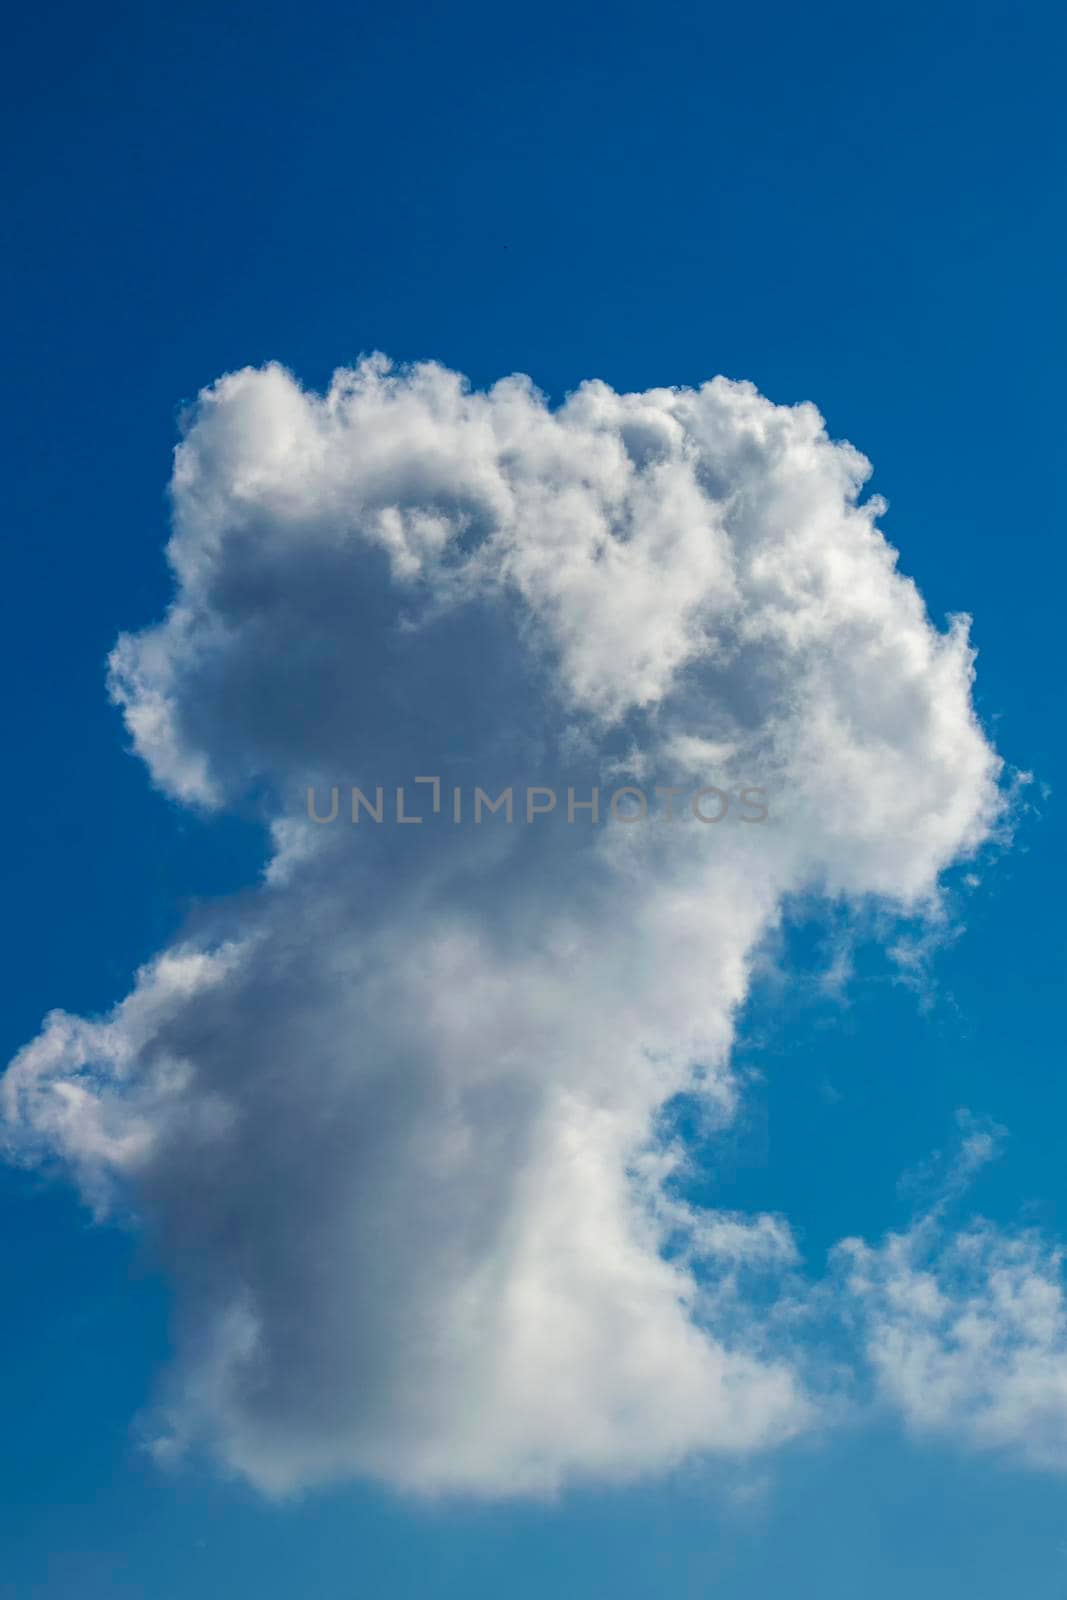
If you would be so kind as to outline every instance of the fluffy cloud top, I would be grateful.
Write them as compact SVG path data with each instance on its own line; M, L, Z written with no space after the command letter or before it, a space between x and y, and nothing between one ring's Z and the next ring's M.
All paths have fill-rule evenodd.
M200 1441L269 1492L359 1472L419 1490L531 1491L583 1476L628 1477L703 1451L749 1452L787 1438L812 1420L813 1404L785 1347L738 1284L791 1261L792 1240L780 1219L697 1214L679 1203L674 1181L684 1155L662 1137L662 1109L679 1093L697 1093L725 1121L734 1110L729 1048L754 954L791 894L878 897L903 910L933 905L941 872L987 838L997 819L999 763L973 716L966 623L939 632L876 526L879 502L859 499L869 466L853 448L830 440L814 407L775 407L745 383L624 395L589 382L553 412L525 378L479 393L437 364L397 372L377 356L311 395L278 366L227 375L199 397L176 455L173 483L175 601L161 625L120 639L111 661L112 691L156 784L192 806L265 806L277 850L261 888L159 957L106 1020L53 1016L7 1071L4 1109L14 1155L62 1162L101 1213L117 1195L140 1216L179 1289L178 1355L164 1406L166 1447ZM683 807L676 823L515 826L316 826L303 811L307 786L408 784L421 773L450 786L618 782L765 789L768 822L704 826Z

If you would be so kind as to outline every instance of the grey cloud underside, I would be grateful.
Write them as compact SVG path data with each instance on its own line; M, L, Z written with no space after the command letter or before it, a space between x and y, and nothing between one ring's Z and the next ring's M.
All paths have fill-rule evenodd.
M817 1409L778 1322L745 1301L743 1279L792 1268L793 1246L781 1221L694 1214L671 1183L685 1155L662 1137L661 1110L676 1093L696 1092L723 1122L736 1108L729 1052L754 953L794 893L880 898L903 912L934 907L943 870L987 840L1000 815L999 764L973 714L966 624L937 631L860 496L868 465L850 446L831 442L814 407L776 408L743 383L624 396L593 382L553 412L522 378L480 394L434 364L397 372L375 357L313 396L277 366L229 375L201 395L176 456L173 484L175 603L160 626L120 639L111 662L111 688L155 783L199 809L265 803L276 849L265 883L142 971L129 998L102 1022L54 1014L5 1078L6 1127L17 1158L59 1160L102 1214L118 1195L135 1208L179 1290L178 1354L161 1411L160 1452L199 1442L270 1492L360 1472L416 1489L507 1494L661 1469L693 1453L764 1449L810 1425ZM594 782L626 769L662 783L766 786L773 814L764 828L658 827L316 828L302 813L307 785L402 783L423 772L462 784Z

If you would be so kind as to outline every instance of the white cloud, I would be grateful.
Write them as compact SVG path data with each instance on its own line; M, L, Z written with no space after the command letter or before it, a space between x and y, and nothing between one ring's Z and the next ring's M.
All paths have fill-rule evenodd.
M946 1209L979 1167L994 1156L999 1131L967 1127L959 1158L944 1183L942 1199L902 1233L890 1233L877 1248L852 1238L838 1246L838 1261L881 1401L898 1411L916 1433L940 1434L979 1450L998 1451L1039 1468L1067 1470L1067 1299L1064 1291L1063 1254L1033 1230L1008 1231L979 1218L953 1234L946 1223Z
M155 782L182 802L218 808L263 795L277 855L259 889L141 973L130 997L103 1023L54 1014L5 1079L6 1127L16 1156L63 1161L98 1211L113 1194L136 1208L179 1290L179 1355L165 1408L171 1446L197 1440L270 1492L357 1472L409 1487L502 1494L659 1469L695 1451L753 1452L803 1428L813 1412L784 1346L738 1290L742 1274L788 1266L795 1248L779 1219L699 1215L671 1198L679 1155L659 1138L660 1112L674 1094L697 1091L728 1120L736 1100L728 1053L753 958L789 895L813 890L933 911L941 871L985 840L998 817L998 763L974 718L965 623L939 633L858 496L869 468L853 448L829 441L814 407L776 408L744 383L625 396L588 383L554 413L522 378L480 394L434 364L396 373L377 357L312 396L277 366L228 375L201 396L177 454L173 479L175 603L162 625L120 640L112 659L112 689ZM766 787L768 823L519 826L317 827L301 816L307 784L402 784L429 772L465 786L594 781L625 771L648 783Z

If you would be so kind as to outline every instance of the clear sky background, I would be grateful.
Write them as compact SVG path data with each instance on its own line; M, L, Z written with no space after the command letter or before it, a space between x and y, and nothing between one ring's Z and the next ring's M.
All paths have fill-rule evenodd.
M973 1202L999 1222L1029 1221L1067 1238L1061 985L1065 950L1062 809L1064 17L1053 5L423 7L193 3L181 9L49 7L9 18L0 99L4 127L3 672L6 694L4 1060L56 1005L93 1014L114 1003L195 902L249 882L262 863L263 838L241 821L197 822L151 790L104 692L103 661L119 630L153 621L168 603L166 486L179 409L222 371L277 358L312 386L367 350L444 360L480 383L526 371L554 402L593 375L621 390L747 377L775 402L816 401L832 432L863 449L891 506L883 524L938 623L957 610L974 615L978 709L1008 762L1033 772L1032 808L918 996L871 954L841 1004L798 984L756 991L741 1056L763 1076L712 1184L718 1205L787 1210L815 1264L843 1230L879 1232L907 1220L899 1177L949 1143L958 1106L1007 1127L1005 1155L981 1177ZM411 1504L366 1487L333 1491L277 1508L201 1470L161 1476L129 1432L168 1350L166 1290L128 1235L95 1227L66 1189L6 1168L0 1175L0 1595L5 1600L254 1597L702 1596L828 1600L1067 1595L1067 1486L1062 1480L912 1440L894 1426L795 1447L736 1495L730 1472L695 1469L653 1486L509 1508Z

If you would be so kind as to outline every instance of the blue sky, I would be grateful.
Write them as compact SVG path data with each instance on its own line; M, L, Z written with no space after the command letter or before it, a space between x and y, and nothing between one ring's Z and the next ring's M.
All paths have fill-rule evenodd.
M554 406L589 377L623 392L745 378L779 406L809 400L875 464L871 487L890 502L881 524L939 627L959 610L974 616L978 715L1007 763L1035 774L1012 847L987 862L918 993L869 939L843 996L818 988L826 925L806 913L784 936L780 966L750 988L734 1056L752 1080L730 1132L700 1146L702 1195L717 1207L786 1214L816 1279L837 1239L907 1227L914 1196L899 1180L951 1146L958 1107L1006 1128L1003 1152L962 1202L1009 1231L1024 1223L1065 1239L1058 991L1063 967L1059 625L1062 515L1063 18L1051 7L659 8L374 11L313 3L295 12L273 5L53 12L16 18L5 65L7 276L5 680L8 686L6 1060L37 1033L47 1011L103 1014L200 905L254 882L267 848L251 804L205 819L152 788L104 688L105 661L119 631L148 627L169 604L167 485L181 410L222 373L275 359L312 389L375 348L403 363L433 357L483 387L514 371L528 373ZM961 1438L911 1439L897 1417L847 1423L741 1469L697 1464L628 1488L570 1487L551 1503L424 1502L363 1482L318 1489L278 1506L202 1460L165 1472L138 1447L135 1426L172 1352L172 1283L134 1228L98 1227L62 1178L2 1170L4 1466L0 1467L0 1596L373 1595L772 1595L1001 1596L1009 1582L1044 1600L1067 1593L1062 1476L970 1450Z

